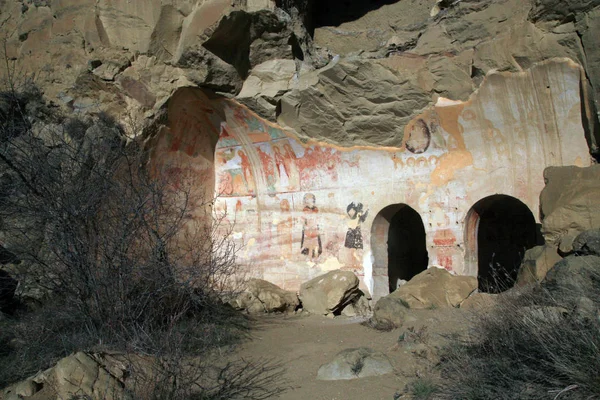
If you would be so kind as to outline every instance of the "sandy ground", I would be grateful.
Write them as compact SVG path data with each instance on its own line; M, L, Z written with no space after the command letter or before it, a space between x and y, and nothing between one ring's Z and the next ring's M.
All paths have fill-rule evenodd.
M453 332L463 331L468 325L467 316L458 309L450 310L412 310L403 327L387 332L381 332L360 324L365 319L357 318L338 317L334 319L313 315L273 315L256 318L250 340L241 346L236 353L236 358L251 359L269 358L283 364L285 368L285 378L290 389L278 398L285 400L393 400L396 393L402 394L406 384L421 376L428 376L437 360L437 348L445 343L446 337ZM396 372L384 376L338 381L317 381L317 371L320 366L332 360L335 355L342 350L357 347L368 347L387 354ZM411 343L398 341L401 334L411 328L417 330L423 327L424 340L417 340Z

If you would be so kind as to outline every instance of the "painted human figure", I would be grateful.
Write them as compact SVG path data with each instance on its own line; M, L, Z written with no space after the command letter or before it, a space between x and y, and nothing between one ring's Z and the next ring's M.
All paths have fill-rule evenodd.
M315 214L319 213L316 204L316 199L313 193L307 193L304 197L304 220L301 243L301 254L308 255L312 258L318 258L322 253L322 244L318 225Z
M249 192L252 192L253 184L253 180L252 176L250 163L249 159L247 155L244 151L240 150L237 153L241 160L241 167L244 180L245 180L246 186Z
M277 235L279 242L281 250L282 256L286 258L290 258L292 254L292 228L293 222L290 205L288 199L281 199L280 205L281 217L277 225Z
M275 184L277 179L275 175L273 161L272 157L265 151L260 147L256 147L256 151L260 159L263 171L266 178L267 188L270 193L275 192Z
M233 193L233 179L230 173L226 171L219 175L219 182L218 186L219 194L222 195L232 195Z
M363 203L356 203L352 202L347 207L347 213L350 219L348 222L348 228L345 240L345 247L353 249L363 249L363 240L360 225L362 223L366 220L368 214L368 210L363 210Z
M297 160L297 157L293 149L289 143L283 145L284 154L283 155L283 161L287 175L288 175L289 179L290 190L299 188L300 184L300 178L298 168L296 164Z
M285 160L281 150L278 146L273 146L274 158L278 175L279 175L279 183L282 188L288 188L289 184L289 172L286 166Z

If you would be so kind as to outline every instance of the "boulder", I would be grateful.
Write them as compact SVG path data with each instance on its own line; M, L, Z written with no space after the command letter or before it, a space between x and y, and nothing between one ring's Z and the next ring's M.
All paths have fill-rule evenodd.
M94 400L120 400L128 398L124 390L123 384L111 374L96 360L86 353L79 352L68 357L61 359L53 369L53 375L55 388L58 398L62 399L66 399L82 395Z
M460 304L460 309L479 309L490 308L494 306L497 301L497 294L485 293L478 293L473 293Z
M550 245L543 245L534 247L526 251L523 260L519 269L515 283L518 286L539 282L543 280L549 270L562 258L558 253L556 246Z
M477 278L470 276L461 276L453 275L444 269L434 267L426 270L415 276L408 282L389 295L389 297L396 298L406 302L410 308L416 309L439 308L456 307L468 297L473 291L477 289Z
M267 281L259 279L252 279L245 283L244 291L237 297L234 303L235 308L246 310L248 313L255 314L259 313L284 312L293 312L299 305L299 301L297 295L291 291L286 291L275 285Z
M366 316L372 313L372 310L370 302L366 295L361 295L357 300L353 302L353 306L357 314L361 316Z
M574 239L573 244L573 249L577 254L586 255L593 255L600 256L600 229L595 229L586 231L580 234Z
M555 264L553 268L548 272L545 278L542 282L542 286L557 296L566 296L566 299L573 298L590 293L598 293L597 283L600 279L600 257L591 255L585 256L577 256L573 255L567 257Z
M568 232L561 237L558 246L558 254L564 257L572 253L573 253L573 243L574 239L578 236L578 232Z
M263 117L274 121L276 117L276 107L277 103L283 94L290 90L290 86L293 78L296 73L296 65L295 60L281 59L267 61L253 68L249 76L244 82L242 89L236 99L249 107Z
M365 295L361 293L361 295L357 297L349 304L342 310L341 314L348 317L354 317L358 316L363 317L369 316L371 313L371 307L369 301Z
M0 398L9 399L19 399L32 397L38 399L76 399L83 398L93 400L127 400L133 398L125 391L123 380L131 371L121 364L117 369L114 365L110 366L111 356L90 354L82 352L78 352L62 359L54 366L48 369L6 388L0 392Z
M101 63L98 67L93 68L92 73L102 79L108 81L114 81L115 77L129 66L131 61L124 57L119 60L115 61L111 60Z
M567 243L583 231L600 228L600 165L594 165L586 168L581 168L572 166L566 167L550 167L545 169L544 174L546 185L540 195L540 206L542 217L542 232L548 244L560 245L563 250L572 249L572 243Z
M359 280L354 273L349 271L335 270L322 275L302 284L300 289L299 296L304 310L312 313L325 315L328 314L338 314L343 308L354 300L361 292L359 288Z
M577 13L584 12L598 5L597 0L579 0L575 1L571 0L567 1L561 0L536 0L533 6L529 13L529 18L533 21L556 21L554 22L564 21L571 17Z
M350 317L354 317L358 316L358 315L357 311L352 303L350 304L349 304L345 307L344 308L341 313L342 316Z
M593 320L600 320L600 311L599 304L588 297L582 296L577 300L576 305L576 315L581 318L588 321Z
M297 42L294 34L284 19L280 18L278 14L268 10L254 12L236 11L222 17L212 30L205 30L200 34L205 37L204 43L198 43L197 38L187 35L181 40L188 45L178 49L178 56L185 58L187 53L197 52L199 44L225 62L233 66L241 78L245 79L252 68L270 59L293 59L293 43Z
M377 329L388 330L402 326L405 320L408 309L408 303L399 298L389 295L379 299L375 305L373 312L373 316L370 321L372 326Z
M6 388L2 391L5 399L10 398L10 396L14 396L14 398L19 399L33 396L36 393L44 386L38 383L32 378L29 378L10 386Z
M337 354L332 362L322 365L319 369L317 375L317 379L322 380L347 380L388 374L393 372L393 368L387 356L381 353L365 347L343 350Z

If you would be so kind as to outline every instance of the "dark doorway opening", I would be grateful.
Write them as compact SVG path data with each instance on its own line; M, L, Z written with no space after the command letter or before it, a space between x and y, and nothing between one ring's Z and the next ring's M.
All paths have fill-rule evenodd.
M390 293L397 289L400 280L408 281L419 273L427 269L429 259L426 246L426 235L424 226L421 217L415 210L410 207L405 205L395 213L390 222L388 234L388 267L389 287Z
M468 217L471 221L467 226L475 228L475 232L467 233L467 238L476 241L475 245L467 243L468 248L475 252L477 259L479 290L488 293L498 293L513 287L519 268L526 250L543 243L543 239L536 224L535 218L527 206L518 199L505 195L494 195L481 200L473 206Z

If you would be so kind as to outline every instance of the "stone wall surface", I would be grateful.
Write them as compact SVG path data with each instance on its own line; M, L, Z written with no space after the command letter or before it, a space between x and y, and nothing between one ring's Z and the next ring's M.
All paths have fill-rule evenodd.
M600 227L600 165L594 165L588 168L578 168L574 166L566 167L556 167L548 168L544 173L546 184L540 196L541 203L540 211L543 216L542 231L548 243L556 245L566 253L571 252L574 239L582 232Z
M257 277L266 279L288 290L297 290L302 282L333 269L348 269L360 276L364 288L376 296L387 294L387 246L390 206L408 205L420 214L425 230L429 262L459 274L476 275L477 266L469 255L474 220L468 218L472 206L480 200L499 193L520 199L538 219L539 193L544 186L543 170L549 166L590 166L592 154L598 156L598 103L600 99L600 54L595 43L600 25L600 1L592 0L549 1L513 0L442 2L415 0L355 3L352 10L336 9L331 3L314 1L226 0L100 0L0 1L0 37L5 44L0 76L19 83L31 72L49 100L81 114L105 111L120 119L131 136L152 133L152 164L162 173L193 179L197 196L206 199L218 194L214 210L234 225L234 239L244 246L238 258Z
M128 1L102 0L12 1L0 3L1 38L5 41L8 63L22 74L35 73L48 98L78 111L93 112L105 109L125 121L135 119L147 124L179 86L198 86L236 96L248 77L254 77L239 99L264 117L293 129L298 136L343 145L401 145L403 130L410 120L438 101L438 97L466 101L488 72L501 71L520 72L539 62L556 57L567 57L583 66L585 72L581 90L590 93L586 97L584 125L592 152L597 152L597 104L600 98L600 60L595 40L600 25L598 1L572 0L567 7L561 2L509 0L454 2L452 6L438 10L435 1L414 0L371 2L344 7L311 1L225 0ZM266 73L271 69L280 82L282 70L289 77L273 93L273 85L265 85L266 97L256 79L272 81ZM264 63L273 60L295 60L295 72L290 74L290 64ZM6 63L0 63L0 75L6 76ZM373 130L384 130L385 134L372 134Z

